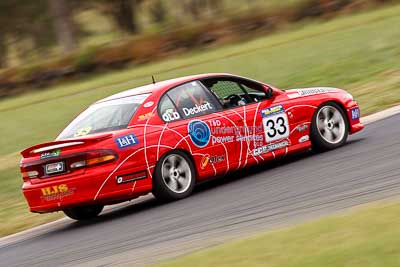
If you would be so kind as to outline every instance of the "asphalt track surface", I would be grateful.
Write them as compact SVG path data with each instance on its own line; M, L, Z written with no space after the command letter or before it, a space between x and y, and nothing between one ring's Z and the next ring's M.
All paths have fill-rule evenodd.
M203 247L217 244L231 239L249 235L260 231L297 223L327 214L334 213L359 204L400 195L400 115L396 115L368 125L364 131L351 137L346 145L336 150L319 154L309 152L244 170L239 173L199 185L192 196L181 201L167 204L160 204L149 196L109 210L93 222L81 223L66 219L57 222L36 233L24 234L4 244L0 242L0 266L87 266L142 265L183 254Z

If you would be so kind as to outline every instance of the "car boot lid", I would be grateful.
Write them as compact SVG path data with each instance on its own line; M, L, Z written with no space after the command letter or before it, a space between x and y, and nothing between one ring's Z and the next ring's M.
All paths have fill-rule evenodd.
M41 153L47 152L63 148L67 148L68 149L73 147L95 143L109 138L114 135L111 133L103 133L99 134L90 135L85 137L75 138L66 139L43 143L36 145L30 147L20 152L24 158L35 156Z

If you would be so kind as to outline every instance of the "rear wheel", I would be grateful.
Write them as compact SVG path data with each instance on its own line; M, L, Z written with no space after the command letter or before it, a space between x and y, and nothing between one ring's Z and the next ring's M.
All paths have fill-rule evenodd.
M65 215L72 219L77 220L88 220L92 219L96 217L100 214L104 207L103 205L93 205L91 206L87 206L71 208L64 210Z
M311 129L311 140L314 148L318 150L328 150L336 148L342 145L346 142L348 135L348 122L347 117L344 112L338 104L332 102L328 102L319 107L315 113L313 119Z
M153 193L156 198L163 201L171 201L184 198L190 195L193 190L195 183L195 173L192 161L190 159L186 154L180 151L172 151L161 158L161 160L157 163L154 177L153 178Z

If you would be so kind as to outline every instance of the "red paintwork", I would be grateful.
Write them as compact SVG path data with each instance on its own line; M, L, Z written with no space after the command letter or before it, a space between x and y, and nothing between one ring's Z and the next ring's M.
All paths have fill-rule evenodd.
M307 149L311 147L311 141L298 142L300 138L309 135L310 123L316 108L326 101L336 101L347 113L350 124L350 134L360 131L364 126L357 120L352 120L351 109L359 106L356 102L347 97L347 92L336 88L334 92L327 92L304 96L296 96L297 90L282 91L272 87L274 94L274 98L263 101L190 119L184 119L167 123L163 122L158 113L157 108L158 101L164 92L183 83L207 77L218 76L234 76L229 74L205 74L195 76L185 77L161 82L126 91L99 101L103 101L138 94L151 93L144 103L136 112L126 129L65 140L59 140L34 146L22 151L21 166L38 162L42 163L55 162L62 157L85 151L101 149L110 149L118 153L118 160L97 166L79 169L66 174L58 175L47 178L24 179L23 191L32 212L48 212L60 210L69 207L98 203L109 204L131 199L152 192L152 178L155 166L159 158L172 149L179 149L187 152L192 157L197 173L197 180L205 179L286 155L293 152ZM212 131L218 123L226 126L241 125L256 126L253 133L241 132L236 136L264 135L260 110L282 104L288 117L290 135L286 139L290 145L261 155L252 155L252 151L256 148L253 142L244 140L212 145L212 141L204 148L196 147L188 136L188 123L192 120L197 119L206 122ZM34 150L53 145L58 145L73 142L82 143L61 148L61 156L40 160L40 153L33 153ZM115 138L132 134L137 136L139 144L121 149L116 145ZM116 183L117 176L141 172L147 172L147 178L121 184ZM204 159L205 155L216 156L223 156L224 160L212 163ZM255 145L259 147L267 144L264 137ZM308 125L307 129L300 131L295 128L300 125ZM232 135L228 134L214 134L220 137L228 137ZM149 115L142 120L138 117L145 114Z

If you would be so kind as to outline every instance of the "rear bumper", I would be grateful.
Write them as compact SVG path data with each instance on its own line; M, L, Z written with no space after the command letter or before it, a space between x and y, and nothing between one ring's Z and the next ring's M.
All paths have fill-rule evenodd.
M96 170L90 170L81 175L73 177L37 181L33 183L29 181L23 183L23 193L28 203L31 212L44 213L58 211L72 207L97 204L110 204L134 198L149 193L153 187L149 177L128 183L122 184L117 184L116 180L117 174L109 176L112 170L102 171L102 175Z

